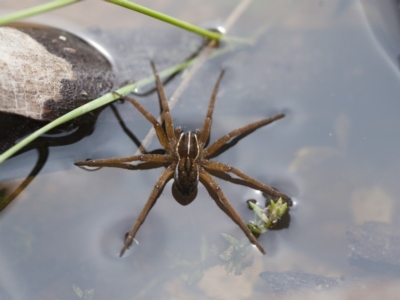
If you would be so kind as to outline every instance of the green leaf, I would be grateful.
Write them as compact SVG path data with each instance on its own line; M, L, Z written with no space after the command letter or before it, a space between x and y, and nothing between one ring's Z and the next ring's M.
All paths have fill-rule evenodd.
M249 202L250 205L253 210L259 218L265 222L268 222L268 218L266 214L266 209L262 209L257 205L251 202Z
M268 229L273 228L281 217L286 213L287 209L287 203L283 201L280 197L277 202L271 200L269 205L266 209L262 209L254 203L250 202L249 203L256 215L260 220L255 222L256 223L251 223L251 222L247 224L248 227L254 234L259 235L266 232Z
M277 203L277 214L280 219L286 212L287 210L287 203L282 203L282 198L279 198L278 202Z

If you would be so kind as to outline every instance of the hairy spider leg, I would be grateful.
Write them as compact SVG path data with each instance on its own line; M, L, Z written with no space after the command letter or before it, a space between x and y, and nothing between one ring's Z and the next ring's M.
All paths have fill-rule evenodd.
M284 194L268 186L253 178L249 176L237 169L228 165L219 162L211 161L204 161L204 165L203 165L206 170L212 170L225 172L232 173L254 186L261 191L274 196L279 197L280 197L285 201L291 206L291 198Z
M165 93L164 88L157 71L155 65L153 61L151 61L151 66L156 80L157 90L162 107L162 119L164 119L166 132L169 141L172 142L170 141L176 142L176 137L173 122L168 103Z
M252 131L257 129L272 122L282 118L285 116L282 112L280 114L254 122L237 129L236 129L225 135L220 138L205 149L203 151L203 158L207 158L206 157L211 155L218 150L223 146L231 139L239 135L245 134Z
M206 117L202 126L201 132L199 140L199 149L203 149L209 137L211 129L212 121L212 117L216 99L216 97L219 87L220 82L225 72L226 71L222 70L214 86L211 96L210 100Z
M113 93L120 97L120 98L130 102L134 105L136 109L138 109L147 120L152 123L153 127L156 132L158 139L163 148L168 149L170 149L168 139L161 125L152 114L147 111L136 99L126 96L125 96L114 91Z
M265 251L251 232L247 226L233 207L227 199L225 195L217 183L210 174L205 171L204 169L200 169L200 178L208 184L211 189L215 192L226 209L226 212L223 208L223 210L230 218L234 220L253 244L265 255Z
M139 215L128 235L125 240L124 245L120 252L120 258L132 242L138 230L145 220L145 219L161 193L166 184L173 176L174 172L174 168L170 165L161 175L157 181L145 205Z
M79 166L102 167L112 167L126 169L131 170L135 170L137 169L136 165L126 164L128 162L139 161L146 162L165 163L169 161L164 155L156 154L142 154L140 155L130 156L128 157L116 158L98 159L86 161L81 161L75 162L75 165Z

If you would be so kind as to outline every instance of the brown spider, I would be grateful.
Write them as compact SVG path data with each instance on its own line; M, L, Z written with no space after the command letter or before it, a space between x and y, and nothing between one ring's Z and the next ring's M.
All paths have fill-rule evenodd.
M191 203L197 195L197 186L199 181L218 197L212 197L217 204L242 230L253 244L265 255L264 250L225 196L221 189L209 172L233 173L248 184L265 193L282 198L290 203L289 197L243 173L239 170L225 164L213 161L207 159L234 137L247 134L267 124L284 117L282 113L247 125L232 131L205 148L206 143L209 138L212 120L212 116L218 87L225 71L221 72L216 82L211 96L207 114L201 131L191 132L182 132L180 126L174 129L173 122L163 87L153 62L151 62L156 81L159 98L162 106L162 118L165 123L165 130L152 114L143 108L141 104L134 99L115 93L121 98L132 103L144 116L153 125L160 143L165 150L166 154L148 154L142 150L142 154L138 155L120 158L100 159L76 162L75 166L113 167L134 170L138 170L138 165L128 164L128 162L139 161L153 164L152 168L164 166L166 168L156 183L146 203L129 233L120 252L121 257L133 241L135 235L158 198L167 182L174 177L173 192L175 197L178 202L184 205Z

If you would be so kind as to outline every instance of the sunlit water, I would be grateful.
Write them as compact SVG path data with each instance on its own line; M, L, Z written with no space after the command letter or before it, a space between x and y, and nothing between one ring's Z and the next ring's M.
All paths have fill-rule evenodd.
M293 197L297 205L290 211L291 221L287 229L268 232L259 239L268 254L263 256L254 248L247 254L255 260L240 276L228 275L223 265L202 260L202 250L207 244L209 250L223 251L228 246L219 233L227 233L239 239L244 236L240 229L219 210L202 186L196 199L189 207L181 206L172 198L170 181L136 236L138 243L133 245L121 259L118 255L125 234L132 226L162 170L134 171L107 169L89 172L74 166L73 161L95 158L131 156L137 149L119 125L110 108L105 109L100 116L93 134L72 145L50 148L49 158L41 172L0 216L0 295L2 299L79 299L79 289L89 294L94 293L94 299L255 299L272 293L259 276L264 271L299 271L324 276L368 279L379 287L381 274L371 273L349 263L346 230L348 226L373 220L397 225L398 202L399 104L399 74L396 60L399 53L396 18L383 18L364 3L344 0L335 2L315 1L299 4L289 1L255 1L235 26L232 34L249 37L255 29L265 29L254 46L240 50L207 63L196 76L173 113L175 123L190 131L201 127L213 85L221 69L226 69L226 75L222 81L215 110L211 141L238 127L278 112L286 112L286 117L251 134L216 160L229 164ZM8 161L0 168L0 179L10 192L28 175L37 158L37 152L33 150ZM245 221L251 220L253 216L245 201L250 198L263 199L255 190L219 180L223 191ZM151 126L129 103L115 104L130 130L141 140ZM204 22L223 18L231 11L231 2L216 7L207 1L199 13L204 19L182 12L174 14L192 22ZM129 18L134 18L136 13L114 8L107 17L119 20L111 26L129 28ZM81 22L85 27L99 25L99 15L108 14L111 4L97 3L92 25ZM158 115L156 95L140 99L153 114ZM167 86L167 94L171 95L181 80L179 76ZM64 12L67 19L75 8L71 7ZM159 148L154 140L149 149ZM379 7L381 13L389 8ZM123 25L121 14L127 18Z

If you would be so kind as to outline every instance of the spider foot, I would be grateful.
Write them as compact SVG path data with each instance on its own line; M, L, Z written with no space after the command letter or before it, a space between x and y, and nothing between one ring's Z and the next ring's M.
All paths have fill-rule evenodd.
M120 255L118 256L122 257L126 250L128 250L132 245L134 241L138 246L139 242L137 240L129 235L129 233L128 231L125 235L125 240L124 245L120 251Z

